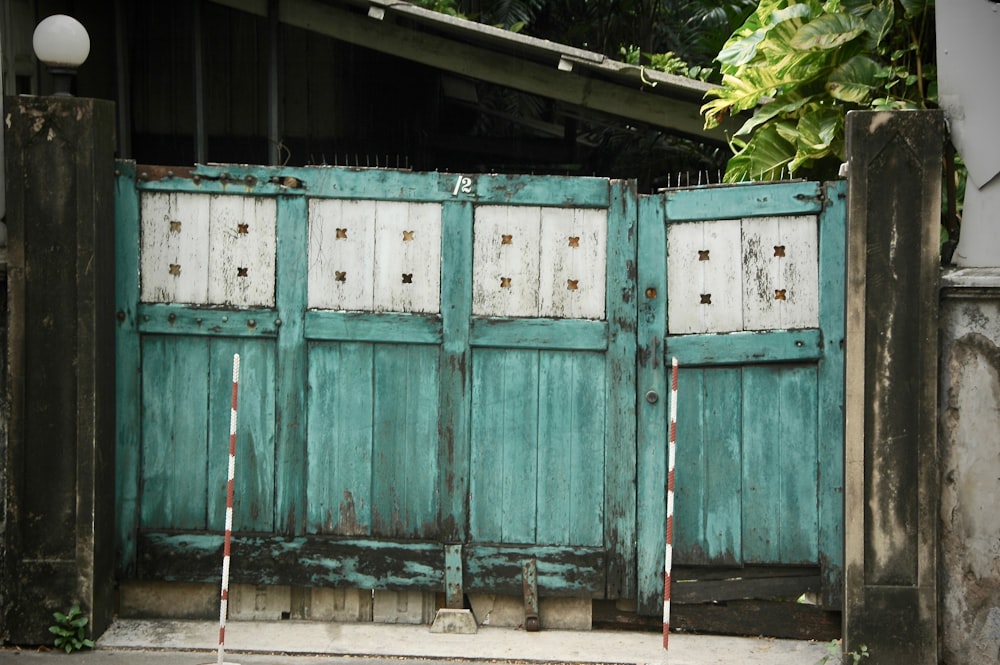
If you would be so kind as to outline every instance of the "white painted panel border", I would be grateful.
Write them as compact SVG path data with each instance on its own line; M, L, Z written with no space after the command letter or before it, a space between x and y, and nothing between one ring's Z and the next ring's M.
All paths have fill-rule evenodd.
M432 203L415 203L380 201L376 204L375 236L375 280L374 311L382 311L424 313L437 313L440 309L441 249L441 205Z
M141 197L140 299L144 302L234 306L238 307L275 306L275 256L276 204L273 198L177 193L144 192Z
M434 313L440 312L441 248L441 204L358 200L310 199L309 207L308 308L343 311Z
M601 319L605 317L607 212L603 210L560 208L544 208L542 212L540 238L539 315L543 317Z
M375 201L320 199L309 200L308 308L345 311L373 311L374 304Z
M742 331L742 278L741 219L678 223L668 225L667 234L668 306L668 330L672 334Z
M208 304L208 266L210 253L209 234L210 199L207 195L158 192L142 192L140 202L141 229L140 276L140 299L144 302L162 303L177 302L196 304Z
M522 206L482 205L476 207L474 223L473 290L473 315L488 317L538 317L539 299L539 255L541 208L536 206Z
M788 329L817 327L819 322L818 278L818 236L817 217L811 215L761 218L746 221L743 226L744 300L744 329L749 330Z

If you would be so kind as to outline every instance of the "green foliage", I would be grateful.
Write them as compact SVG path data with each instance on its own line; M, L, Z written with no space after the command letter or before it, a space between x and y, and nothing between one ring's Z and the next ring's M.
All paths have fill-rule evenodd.
M414 4L422 8L459 18L468 18L460 11L459 0L414 0Z
M762 0L753 14L734 32L717 56L723 77L721 87L709 93L712 98L702 107L707 129L718 125L725 116L751 111L752 115L729 141L735 156L730 160L725 178L729 182L757 179L778 179L785 172L831 178L845 158L844 123L847 110L867 108L879 110L925 108L936 99L933 38L933 0Z
M835 639L829 642L826 647L829 654L818 661L817 665L825 665L834 659L834 662L843 662L841 640ZM870 653L868 649L867 645L862 644L857 651L851 651L844 655L850 658L852 665L858 665L862 659L870 657Z
M646 54L642 52L640 48L634 45L620 47L619 53L623 62L630 64L684 77L702 80L707 80L712 73L712 69L696 66L692 66L672 52Z
M65 650L67 654L85 648L94 648L94 642L86 637L86 626L90 620L83 615L79 604L74 604L68 613L54 612L53 616L56 622L48 630L56 636L54 643L56 648Z

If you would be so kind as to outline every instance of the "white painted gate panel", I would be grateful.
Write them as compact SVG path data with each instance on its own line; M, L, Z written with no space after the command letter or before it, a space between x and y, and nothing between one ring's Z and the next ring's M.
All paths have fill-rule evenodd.
M539 316L555 318L574 318L603 319L605 311L605 280L607 212L603 210L551 208L543 210L541 224L539 297Z
M440 307L440 278L441 208L440 204L358 200L310 199L309 206L308 306L312 309L356 311L437 313Z
M744 313L744 330L793 329L819 326L818 269L818 230L815 216L787 216L781 217L757 218L743 225Z
M239 307L274 306L275 270L275 230L276 208L274 200L268 198L180 193L144 192L140 202L142 218L141 235L142 249L140 265L141 282L140 295L143 302L231 305Z
M668 288L668 327L671 334L738 331L742 329L741 246L741 221L737 219L673 224L668 226L667 254Z

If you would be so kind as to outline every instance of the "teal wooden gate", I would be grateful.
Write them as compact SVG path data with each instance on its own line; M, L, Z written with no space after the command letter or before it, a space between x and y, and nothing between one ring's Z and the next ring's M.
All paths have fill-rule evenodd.
M662 590L666 359L675 354L682 363L677 562L696 564L823 564L832 590L840 568L842 264L843 189L808 183L675 192L640 198L627 183L602 179L408 173L377 169L227 167L140 167L120 162L117 193L118 319L118 542L122 577L213 582L218 576L224 518L231 358L238 351L242 360L232 579L246 583L461 592L522 593L522 563L535 560L541 595L639 599L640 610L657 613ZM723 281L749 303L770 268L785 276L788 285L766 285L777 305L741 308L739 327L711 316L730 307ZM729 264L735 256L738 269L720 283L708 267ZM767 268L760 247L787 252ZM692 307L682 285L695 287L700 307ZM774 229L754 231L762 219Z
M639 521L639 609L652 613L661 608L662 554L656 546L664 540L662 487L666 473L667 406L668 372L666 361L675 356L680 363L677 434L674 562L682 565L733 568L755 565L820 566L822 575L821 600L829 608L841 604L843 516L843 396L845 184L790 183L679 190L641 201L639 233L638 378L638 514L658 517Z
M635 597L634 241L636 198L624 183L585 179L420 174L382 170L227 168L172 169L120 165L118 194L119 426L118 459L119 535L123 573L162 580L215 580L225 505L227 392L232 354L242 354L233 581L394 589L482 590L521 593L523 560L536 559L539 586L549 595Z

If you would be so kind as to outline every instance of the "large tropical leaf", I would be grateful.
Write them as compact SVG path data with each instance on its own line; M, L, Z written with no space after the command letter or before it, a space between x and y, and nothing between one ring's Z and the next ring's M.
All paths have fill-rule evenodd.
M741 128L734 134L738 137L749 136L759 126L779 116L793 113L814 99L812 96L803 97L796 94L783 97L782 99L769 102L759 107L751 118L747 120Z
M935 6L934 0L900 0L900 4L903 6L906 17L911 18L918 16Z
M794 158L789 165L789 170L794 173L802 167L831 155L842 156L837 153L842 152L842 138L844 130L844 108L827 105L818 105L809 113L803 114L796 127L795 141L796 151Z
M761 128L729 162L724 178L725 182L739 182L753 180L775 180L780 179L782 172L794 157L795 149L793 145L780 136L777 125L782 123L773 123Z
M861 19L850 14L842 13L838 14L826 14L817 18L802 26L791 40L790 44L793 48L810 51L835 49L855 39L865 31L865 22Z
M863 17L866 28L866 33L864 39L864 47L869 52L874 52L892 28L895 13L893 0L879 0Z
M872 91L879 82L878 75L882 68L879 64L867 56L860 55L852 58L835 69L827 80L826 88L830 95L838 100L860 104L865 104L870 100Z

